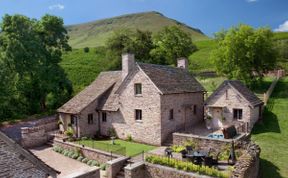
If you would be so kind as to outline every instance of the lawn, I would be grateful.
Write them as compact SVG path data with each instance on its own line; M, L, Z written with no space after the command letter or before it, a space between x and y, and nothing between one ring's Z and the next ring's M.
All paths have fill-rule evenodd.
M135 156L140 154L144 151L145 152L155 149L157 147L149 145L133 142L125 141L120 139L116 139L115 141L115 145L113 145L111 144L111 140L84 140L78 141L77 140L78 144L85 145L85 146L93 148L98 149L105 151L111 151L119 154L123 154L123 147L126 148L126 154L124 153L126 156Z
M265 110L264 115L264 119L262 124L257 124L254 128L252 134L252 140L256 142L261 148L261 173L264 178L269 178L288 177L288 166L287 162L288 158L288 120L287 116L288 104L288 77L282 79L278 82Z

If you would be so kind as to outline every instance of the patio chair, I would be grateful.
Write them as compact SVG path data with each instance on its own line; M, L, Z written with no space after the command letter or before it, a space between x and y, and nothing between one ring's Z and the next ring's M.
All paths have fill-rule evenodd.
M188 152L185 150L184 150L180 151L180 152L182 156L182 158L187 158L187 156L186 156Z
M166 156L171 158L174 156L172 154L173 150L172 149L168 147L168 149L167 147L164 151Z
M186 150L188 154L190 154L194 151L193 150L192 146L186 146Z
M213 163L213 157L212 156L208 156L204 158L204 165L210 167L212 167Z
M219 158L220 152L217 152L216 157L212 159L212 161L213 165L217 165L218 164L218 160Z

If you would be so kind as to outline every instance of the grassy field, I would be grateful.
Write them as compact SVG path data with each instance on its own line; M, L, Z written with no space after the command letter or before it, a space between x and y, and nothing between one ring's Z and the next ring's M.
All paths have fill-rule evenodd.
M288 32L275 32L274 34L274 38L275 40L279 40L288 39Z
M94 47L99 46L103 46L107 40L115 31L123 29L127 29L134 30L139 29L144 30L148 30L154 33L159 31L166 26L179 25L181 29L192 35L191 36L194 41L201 40L209 38L203 34L200 30L190 27L182 23L175 20L169 18L157 12L144 12L146 13L141 13L125 15L96 21L87 23L68 26L66 27L70 37L69 44L74 48Z
M92 81L94 81L100 72L103 71L108 70L111 64L111 62L107 59L105 59L103 52L91 48L89 52L87 53L84 52L83 49L75 49L71 52L66 53L63 55L63 59L60 65L61 65L67 74L73 85L74 93L77 93L82 90L85 86L89 85Z
M157 147L154 146L143 144L132 142L116 139L115 141L115 145L113 145L111 144L111 140L99 140L95 141L89 140L81 140L80 142L81 146L82 144L93 148L93 147L102 150L107 151L107 145L111 148L115 150L116 150L120 147L125 147L126 149L126 156L135 156L142 153L144 150L144 152L149 151ZM94 141L94 145L93 143Z
M253 130L252 136L252 140L259 144L261 148L261 173L264 178L273 178L288 177L288 166L287 162L288 158L288 120L287 116L288 102L288 76L278 82L266 109L264 113L264 119L262 124L257 124Z
M215 65L214 67L213 62L210 58L210 55L211 51L215 48L217 44L216 43L214 40L206 40L202 41L196 41L195 43L196 47L197 45L198 51L194 52L189 58L190 65L189 67L190 71L193 71L194 73L206 71L214 71L215 69Z

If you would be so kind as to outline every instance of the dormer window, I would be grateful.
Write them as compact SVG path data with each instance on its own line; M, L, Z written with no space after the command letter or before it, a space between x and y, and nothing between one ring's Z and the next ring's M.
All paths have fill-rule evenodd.
M135 95L141 95L142 93L142 84L141 83L137 83L134 85Z

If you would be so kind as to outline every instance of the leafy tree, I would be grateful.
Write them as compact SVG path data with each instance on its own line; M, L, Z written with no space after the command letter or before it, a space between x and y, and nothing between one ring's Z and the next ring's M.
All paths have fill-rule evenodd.
M67 33L63 25L63 20L57 17L48 15L43 16L40 20L30 19L27 17L20 15L5 15L1 25L2 33L1 31L0 41L1 61L6 69L15 73L15 77L8 80L12 80L11 88L15 89L16 101L22 104L26 109L27 114L33 114L47 109L47 96L50 95L51 100L50 106L54 106L58 105L69 98L72 92L72 86L70 82L67 78L63 70L59 65L60 60L61 62L62 51L66 51L71 49L68 43L68 38ZM0 73L0 79L4 74Z
M268 70L273 69L276 63L276 51L274 47L273 38L272 40L273 34L270 29L264 28L254 29L247 25L241 25L232 28L227 31L222 31L216 34L216 39L218 43L217 48L213 51L211 56L216 66L217 72L225 75L229 78L233 78L238 79L244 81L247 85L251 86L255 81L262 79L263 73L267 72Z
M192 43L192 40L189 34L186 33L178 27L176 26L170 26L165 28L157 34L156 35L153 40L155 47L150 53L154 60L154 63L165 64L176 64L177 60L177 58L182 57L187 57L192 54L196 50L196 46Z

